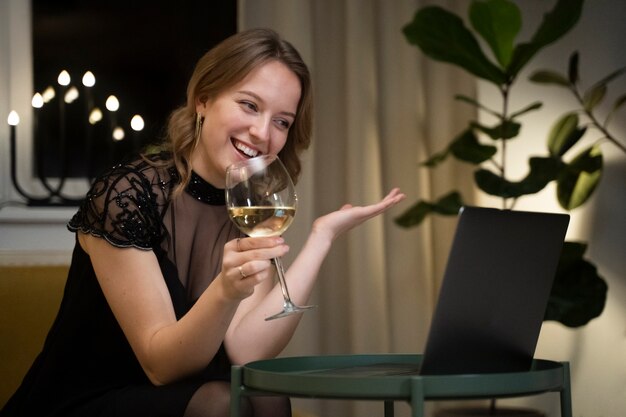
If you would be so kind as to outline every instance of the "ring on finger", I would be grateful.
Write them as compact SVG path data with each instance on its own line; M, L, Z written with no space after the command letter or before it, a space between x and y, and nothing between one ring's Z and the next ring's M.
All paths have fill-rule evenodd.
M242 266L239 266L238 269L240 274L242 278L247 278L247 276L243 271Z

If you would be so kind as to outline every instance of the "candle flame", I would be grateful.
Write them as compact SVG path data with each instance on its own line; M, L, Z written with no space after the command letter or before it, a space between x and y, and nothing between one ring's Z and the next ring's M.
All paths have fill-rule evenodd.
M9 114L7 120L8 124L12 126L16 126L19 124L20 120L18 113L16 111L12 110Z
M64 99L65 103L69 104L76 100L79 96L79 92L77 88L73 85L66 93L64 97Z
M90 71L88 71L83 75L82 82L85 87L92 87L94 86L96 81L94 74Z
M125 135L125 134L124 130L120 127L118 125L113 131L112 136L115 141L120 141L124 139Z
M108 110L113 112L118 110L119 108L119 102L117 98L113 95L112 95L107 98L105 105Z
M63 70L59 75L57 80L60 85L65 86L69 85L69 84L71 80L69 73L65 70Z
M135 131L140 131L144 129L145 125L143 118L139 115L135 115L131 120L130 124L132 129Z
M48 86L44 91L42 95L44 103L48 103L49 101L55 97L55 91L53 87L52 86Z
M44 99L42 95L40 93L36 93L33 97L31 101L32 106L35 108L39 108L43 107L44 103Z
M89 116L89 122L91 125L95 125L97 123L102 120L103 116L102 112L99 108L95 107L91 112Z

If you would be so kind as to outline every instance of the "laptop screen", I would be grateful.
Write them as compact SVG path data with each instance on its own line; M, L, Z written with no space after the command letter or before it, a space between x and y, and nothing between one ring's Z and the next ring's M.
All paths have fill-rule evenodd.
M531 365L568 224L570 216L562 214L504 210L476 207L464 207L460 214L427 341L420 374L459 374L527 371Z

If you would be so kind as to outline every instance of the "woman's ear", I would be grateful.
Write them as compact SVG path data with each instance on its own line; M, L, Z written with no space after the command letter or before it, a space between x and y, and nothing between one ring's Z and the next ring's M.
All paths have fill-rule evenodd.
M200 96L196 97L195 102L196 113L201 113L205 110L206 110L207 97L205 96Z

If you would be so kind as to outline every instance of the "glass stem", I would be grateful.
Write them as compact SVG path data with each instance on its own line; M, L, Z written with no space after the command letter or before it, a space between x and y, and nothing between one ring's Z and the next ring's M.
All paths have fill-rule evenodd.
M284 300L286 306L291 306L292 302L288 291L284 274L284 270L282 262L280 258L274 258L273 261L276 268L277 273L280 285Z

